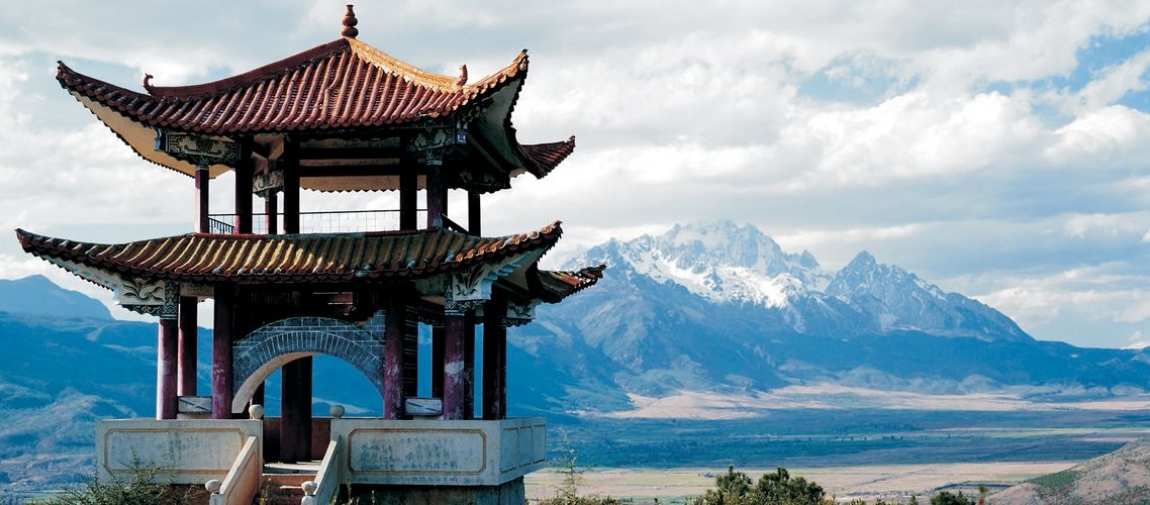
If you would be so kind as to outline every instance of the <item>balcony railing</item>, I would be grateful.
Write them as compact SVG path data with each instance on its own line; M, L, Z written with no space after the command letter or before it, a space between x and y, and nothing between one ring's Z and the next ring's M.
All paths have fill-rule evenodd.
M333 233L379 231L395 231L400 229L400 210L367 210L365 211L336 211L300 212L300 233ZM234 233L235 214L209 214L209 233L230 234ZM267 213L252 213L252 234L267 234ZM416 223L426 223L426 210L417 210ZM283 214L277 216L277 222L282 230Z

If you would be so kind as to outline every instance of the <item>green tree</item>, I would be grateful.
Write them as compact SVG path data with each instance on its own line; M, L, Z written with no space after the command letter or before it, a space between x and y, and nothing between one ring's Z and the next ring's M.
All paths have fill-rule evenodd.
M964 495L961 491L956 494L953 494L947 491L943 491L931 498L930 503L932 505L975 505L975 501Z
M758 482L755 489L756 494L763 500L759 503L774 505L819 505L825 502L825 491L821 486L813 482L808 482L802 477L792 478L784 467L778 467L774 474L765 474Z

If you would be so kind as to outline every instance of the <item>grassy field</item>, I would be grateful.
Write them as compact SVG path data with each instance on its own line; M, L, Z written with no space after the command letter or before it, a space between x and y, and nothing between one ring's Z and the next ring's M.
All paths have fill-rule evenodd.
M1150 435L1150 411L1069 409L1041 411L960 411L861 409L835 411L798 409L773 411L754 418L709 420L659 419L585 419L555 423L548 443L558 457L566 447L575 451L578 467L584 468L582 492L646 501L681 502L685 497L698 495L713 484L715 474L732 465L754 477L779 465L817 482L837 497L887 497L926 496L944 489L975 490L981 483L996 491L1030 478L1059 472L1088 459L1111 452L1132 440ZM552 496L563 475L550 470L528 476L528 497L537 498Z
M1057 462L900 465L885 465L789 469L792 474L819 483L829 494L841 498L904 498L914 495L924 497L944 489L975 493L979 485L986 485L993 490L1001 489L1025 480L1065 470L1076 462L1061 461ZM716 469L596 469L584 472L579 490L581 494L629 498L638 503L683 503L691 497L700 495L707 489L713 487ZM540 499L554 496L565 475L557 470L547 470L529 475L526 479L528 499ZM773 469L740 469L754 478Z

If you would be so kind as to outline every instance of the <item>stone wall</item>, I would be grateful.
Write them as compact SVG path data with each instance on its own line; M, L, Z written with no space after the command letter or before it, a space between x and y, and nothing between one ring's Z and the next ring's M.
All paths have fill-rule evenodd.
M241 450L247 437L252 436L262 439L262 422L258 420L167 420L132 419L97 421L96 457L97 477L104 481L115 477L128 478L137 470L154 471L158 482L181 484L203 484L209 480L224 478Z

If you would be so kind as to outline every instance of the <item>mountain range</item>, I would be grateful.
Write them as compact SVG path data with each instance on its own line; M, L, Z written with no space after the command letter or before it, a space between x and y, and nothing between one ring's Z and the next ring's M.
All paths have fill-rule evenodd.
M810 252L785 253L775 241L752 226L720 221L676 226L663 235L611 241L592 248L570 264L607 264L608 270L598 285L558 305L539 308L536 322L513 334L512 344L552 370L561 386L536 383L528 396L550 399L544 410L609 411L634 409L636 399L663 397L689 391L752 395L789 386L828 384L884 391L948 394L1009 390L1029 398L1082 398L1143 392L1150 381L1150 355L1142 351L1079 348L1060 342L1036 341L1003 313L960 294L946 292L898 266L884 264L863 251L839 271L824 270Z
M1078 348L1064 343L1036 341L1003 314L962 294L948 293L897 266L886 265L865 251L839 271L824 270L811 252L789 253L755 227L721 221L676 226L665 234L604 243L571 260L571 265L608 264L601 282L557 305L539 306L535 323L509 330L509 407L512 415L542 415L571 422L585 417L647 415L650 405L669 398L726 398L744 417L768 410L781 398L814 408L843 408L866 392L948 395L1005 391L1028 402L1068 401L1143 393L1150 382L1150 357L1144 351ZM73 481L90 472L95 418L150 416L154 400L156 325L114 320L100 302L58 287L40 276L0 282L0 426L0 487L29 489ZM379 414L379 394L349 365L316 357L316 412L326 412L328 403L343 403L353 415ZM679 402L659 416L687 416L691 404ZM207 345L200 345L201 383L207 385ZM704 407L692 411L704 418L728 407ZM275 383L269 384L268 404L275 404ZM425 361L430 354L424 335L420 355ZM201 328L201 341L211 332Z

